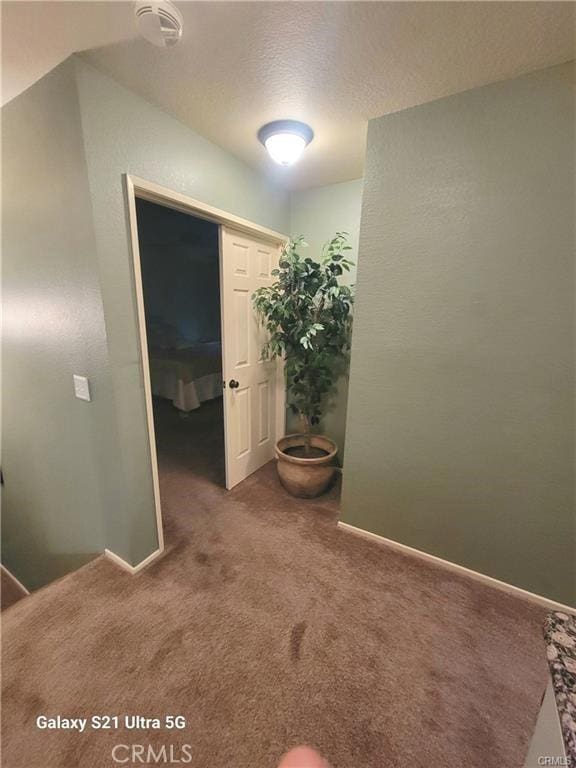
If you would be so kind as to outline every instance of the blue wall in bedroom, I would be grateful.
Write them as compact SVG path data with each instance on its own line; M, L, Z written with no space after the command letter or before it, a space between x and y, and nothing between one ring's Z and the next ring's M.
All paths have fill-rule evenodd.
M220 315L218 229L217 225L144 200L137 200L137 209L140 252L148 331L148 341L151 346L172 346L220 339Z

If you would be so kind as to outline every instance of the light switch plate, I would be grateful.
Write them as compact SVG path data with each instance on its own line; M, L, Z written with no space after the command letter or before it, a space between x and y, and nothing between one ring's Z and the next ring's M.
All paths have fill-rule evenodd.
M73 376L75 396L79 399L87 401L91 401L89 382L88 378L86 377L74 374Z

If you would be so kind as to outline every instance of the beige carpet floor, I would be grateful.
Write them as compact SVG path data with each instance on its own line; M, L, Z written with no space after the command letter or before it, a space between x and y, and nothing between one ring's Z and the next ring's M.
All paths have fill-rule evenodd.
M545 683L546 669L541 627L545 611L524 601L336 528L337 490L320 500L304 502L290 498L280 487L271 463L229 493L215 483L222 477L222 434L217 430L218 402L185 419L163 403L157 409L162 491L168 547L164 557L134 577L102 557L11 607L3 613L3 767L8 768L99 768L116 765L110 755L115 744L191 745L193 768L275 768L282 753L299 742L314 745L338 768L516 768L523 764ZM185 716L184 731L39 732L34 721L41 714L75 717L97 715Z

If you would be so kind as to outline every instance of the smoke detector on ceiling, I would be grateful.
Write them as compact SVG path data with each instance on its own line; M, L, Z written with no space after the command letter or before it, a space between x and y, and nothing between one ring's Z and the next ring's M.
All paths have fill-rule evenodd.
M135 13L137 26L140 33L146 40L158 47L168 47L177 44L182 37L183 23L183 18L181 13L170 0L138 0L135 4Z

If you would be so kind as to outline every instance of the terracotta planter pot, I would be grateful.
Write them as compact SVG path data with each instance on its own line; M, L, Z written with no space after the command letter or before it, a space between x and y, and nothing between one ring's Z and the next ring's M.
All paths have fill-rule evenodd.
M338 448L335 443L326 437L318 435L311 435L311 447L325 451L326 455L308 458L287 454L286 449L303 447L305 443L303 434L294 434L281 438L276 445L277 469L282 484L293 496L304 498L314 498L325 492L334 480L337 469L334 463Z

